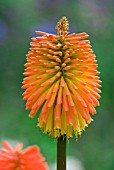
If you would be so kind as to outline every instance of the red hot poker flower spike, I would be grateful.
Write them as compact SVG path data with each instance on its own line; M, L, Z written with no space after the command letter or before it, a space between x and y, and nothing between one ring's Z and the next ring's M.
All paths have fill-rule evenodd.
M3 148L1 149L0 150L0 170L48 170L48 167L45 161L45 159L41 154L39 149L36 145L34 146L30 146L24 150L22 150L23 145L22 143L18 143L15 148L15 149L12 148L7 141L3 141L2 144Z
M32 38L33 42L30 43L31 47L27 55L27 62L25 65L26 68L24 74L27 78L24 78L22 89L23 88L27 90L23 93L23 99L27 101L26 106L26 110L31 109L30 117L34 117L41 106L42 106L42 109L38 119L38 126L45 130L43 131L54 137L58 137L66 135L68 138L72 137L73 131L76 137L83 131L89 122L93 121L89 113L96 114L95 106L98 106L99 104L98 100L100 97L99 93L102 92L98 89L101 87L99 77L99 73L96 68L98 67L97 63L96 57L91 48L90 41L85 39L89 37L85 32L77 34L76 33L68 34L69 24L66 17L63 17L58 23L56 27L58 35L37 31L36 30L36 34L43 35L40 37Z

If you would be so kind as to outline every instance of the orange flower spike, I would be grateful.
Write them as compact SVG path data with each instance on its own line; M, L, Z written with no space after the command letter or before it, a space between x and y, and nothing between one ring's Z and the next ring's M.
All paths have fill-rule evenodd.
M57 35L38 31L35 33L42 36L40 37L32 38L31 46L30 50L27 55L27 62L25 65L26 69L24 74L27 78L24 78L22 89L23 88L27 90L23 93L24 100L27 100L26 109L31 109L30 117L34 117L39 109L42 108L41 112L38 119L38 126L44 130L44 132L54 137L58 137L66 135L67 139L73 136L73 131L77 139L78 136L92 120L92 119L89 113L96 114L95 107L99 105L98 99L100 98L99 92L102 92L98 89L101 87L99 77L99 73L96 68L98 67L96 57L91 48L90 41L85 39L90 36L84 32L77 34L76 33L70 34L68 33L69 27L68 21L66 17L62 17L62 18L58 23L56 27Z
M30 146L24 150L22 149L23 147L23 143L17 143L16 147L13 149L9 144L7 141L3 141L2 144L3 148L0 149L0 170L30 170L48 170L48 167L46 161L45 163L45 159L41 154L39 148L36 146Z

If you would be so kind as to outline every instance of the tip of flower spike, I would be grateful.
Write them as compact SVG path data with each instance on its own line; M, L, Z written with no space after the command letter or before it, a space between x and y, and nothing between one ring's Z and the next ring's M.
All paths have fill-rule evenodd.
M60 35L64 34L63 33L68 31L69 29L69 24L67 19L64 15L59 21L57 24L56 29L57 33Z

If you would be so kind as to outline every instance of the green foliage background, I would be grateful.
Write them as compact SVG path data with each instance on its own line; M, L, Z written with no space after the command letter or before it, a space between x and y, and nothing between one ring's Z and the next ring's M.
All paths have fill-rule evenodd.
M36 34L34 34L35 30L41 30L49 32L54 32L55 26L58 20L65 15L68 19L71 26L70 29L71 32L87 32L90 36L90 40L97 58L99 66L98 70L102 73L100 75L102 82L102 97L100 101L101 106L97 110L97 115L94 116L94 121L86 130L82 135L77 142L73 139L68 142L68 155L74 156L82 161L86 170L114 170L114 86L114 24L113 20L114 16L114 1L110 0L106 1L104 0L98 1L100 0L57 0L53 1L49 0L1 0L0 3L0 141L5 139L24 142L26 147L28 145L38 144L48 163L55 161L56 157L56 140L48 137L47 135L42 133L38 127L36 127L37 121L37 117L33 119L28 118L28 111L25 110L25 104L22 100L22 94L23 90L21 89L23 76L22 74L24 70L24 64L26 61L26 54L29 48L30 38Z

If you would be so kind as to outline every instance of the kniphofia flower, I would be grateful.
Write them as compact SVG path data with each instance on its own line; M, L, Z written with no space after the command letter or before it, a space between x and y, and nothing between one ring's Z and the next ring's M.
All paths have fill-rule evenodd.
M66 17L63 17L58 23L56 27L57 35L39 31L36 31L36 34L41 35L32 39L31 46L30 50L27 55L27 62L25 65L26 68L24 74L27 78L24 78L22 89L23 88L27 90L23 93L24 98L22 99L27 100L26 107L27 110L31 109L29 116L33 118L35 116L39 109L42 109L38 117L38 126L44 130L44 132L54 137L58 137L66 135L68 138L72 137L73 131L76 137L79 135L92 120L92 119L89 113L96 114L95 106L98 106L99 104L98 100L100 97L99 93L102 92L98 89L101 87L99 77L98 75L99 73L96 68L98 67L96 57L91 48L90 41L85 39L89 37L85 32L81 33L75 33L69 34L68 29L69 29L69 25Z
M16 147L13 149L9 144L7 141L3 141L2 144L3 148L0 149L0 170L48 170L48 167L46 161L45 163L45 159L40 152L39 148L35 145L34 146L30 146L24 150L22 150L23 144L21 143L17 143Z

